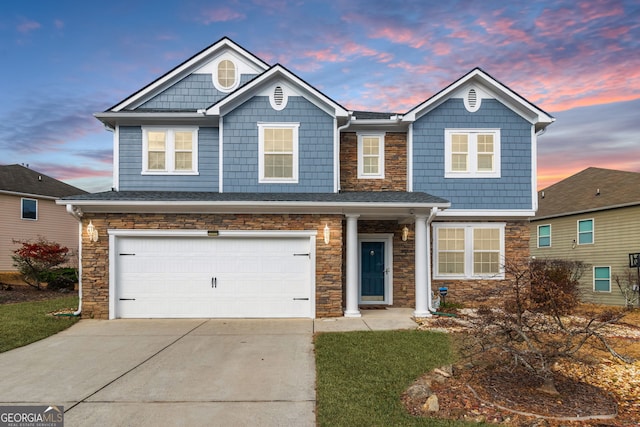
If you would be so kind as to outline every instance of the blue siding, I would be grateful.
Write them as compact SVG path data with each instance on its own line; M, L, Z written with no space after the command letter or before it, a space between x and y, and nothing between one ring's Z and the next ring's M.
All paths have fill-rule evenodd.
M198 165L199 175L142 175L142 127L119 127L119 175L120 181L119 190L126 191L218 191L219 164L218 160L219 154L219 128L210 128L200 127L198 133Z
M332 192L334 188L333 172L333 118L302 97L295 96L289 97L286 108L278 112L271 107L267 96L254 97L224 117L223 128L223 148L224 154L223 188L225 192ZM299 183L283 184L259 184L258 157L258 122L299 122Z
M450 201L453 209L532 209L531 130L532 125L496 100L483 99L479 112L471 113L464 109L463 99L450 99L414 123L413 144L413 189L442 197ZM444 178L444 156L445 150L444 132L445 128L497 128L501 130L501 178L468 179Z
M138 107L138 109L167 110L184 110L193 111L200 109L207 108L229 94L217 90L214 86L211 74L191 74L164 91ZM241 86L255 77L255 75L241 75Z

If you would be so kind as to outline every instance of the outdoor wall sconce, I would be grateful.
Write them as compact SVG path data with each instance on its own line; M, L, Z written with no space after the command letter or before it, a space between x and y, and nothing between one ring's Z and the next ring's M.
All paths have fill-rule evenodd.
M330 229L328 225L329 224L325 224L324 231L324 242L325 244L329 244L330 242Z
M93 242L97 242L99 238L97 229L95 227L92 223L91 220L87 227L86 231L89 238L89 241Z
M572 243L572 249L575 249L576 245L576 240L574 239Z
M402 230L401 238L403 242L406 242L408 240L409 230L407 226L405 225Z

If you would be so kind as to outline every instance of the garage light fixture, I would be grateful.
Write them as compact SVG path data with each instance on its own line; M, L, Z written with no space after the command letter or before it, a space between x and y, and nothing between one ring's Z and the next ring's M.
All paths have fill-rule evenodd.
M89 241L93 242L97 242L99 239L98 232L94 225L93 225L91 221L90 221L87 227L86 231L89 238Z
M328 225L329 224L325 224L324 231L324 240L325 244L329 244L330 242L330 229Z
M207 236L210 237L217 237L219 234L220 233L216 230L211 230L207 231Z

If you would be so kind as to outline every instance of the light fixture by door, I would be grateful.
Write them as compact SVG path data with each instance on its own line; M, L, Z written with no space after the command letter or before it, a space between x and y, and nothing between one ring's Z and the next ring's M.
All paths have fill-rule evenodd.
M402 232L401 237L402 241L406 242L408 240L409 230L407 226L405 225L402 230Z
M329 224L325 224L324 231L324 242L325 244L329 244L330 242L330 229L328 225Z
M86 231L89 238L89 241L93 242L97 242L99 238L97 229L95 227L92 223L91 220L87 226L87 227Z

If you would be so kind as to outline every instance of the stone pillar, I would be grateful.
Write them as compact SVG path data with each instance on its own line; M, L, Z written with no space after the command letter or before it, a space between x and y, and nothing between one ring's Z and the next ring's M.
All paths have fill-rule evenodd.
M415 218L415 305L414 317L427 317L431 316L428 305L429 301L429 292L428 261L428 242L427 215L416 215Z
M359 215L349 213L346 217L346 304L346 309L344 313L344 317L361 317L358 304L358 227L358 219Z

